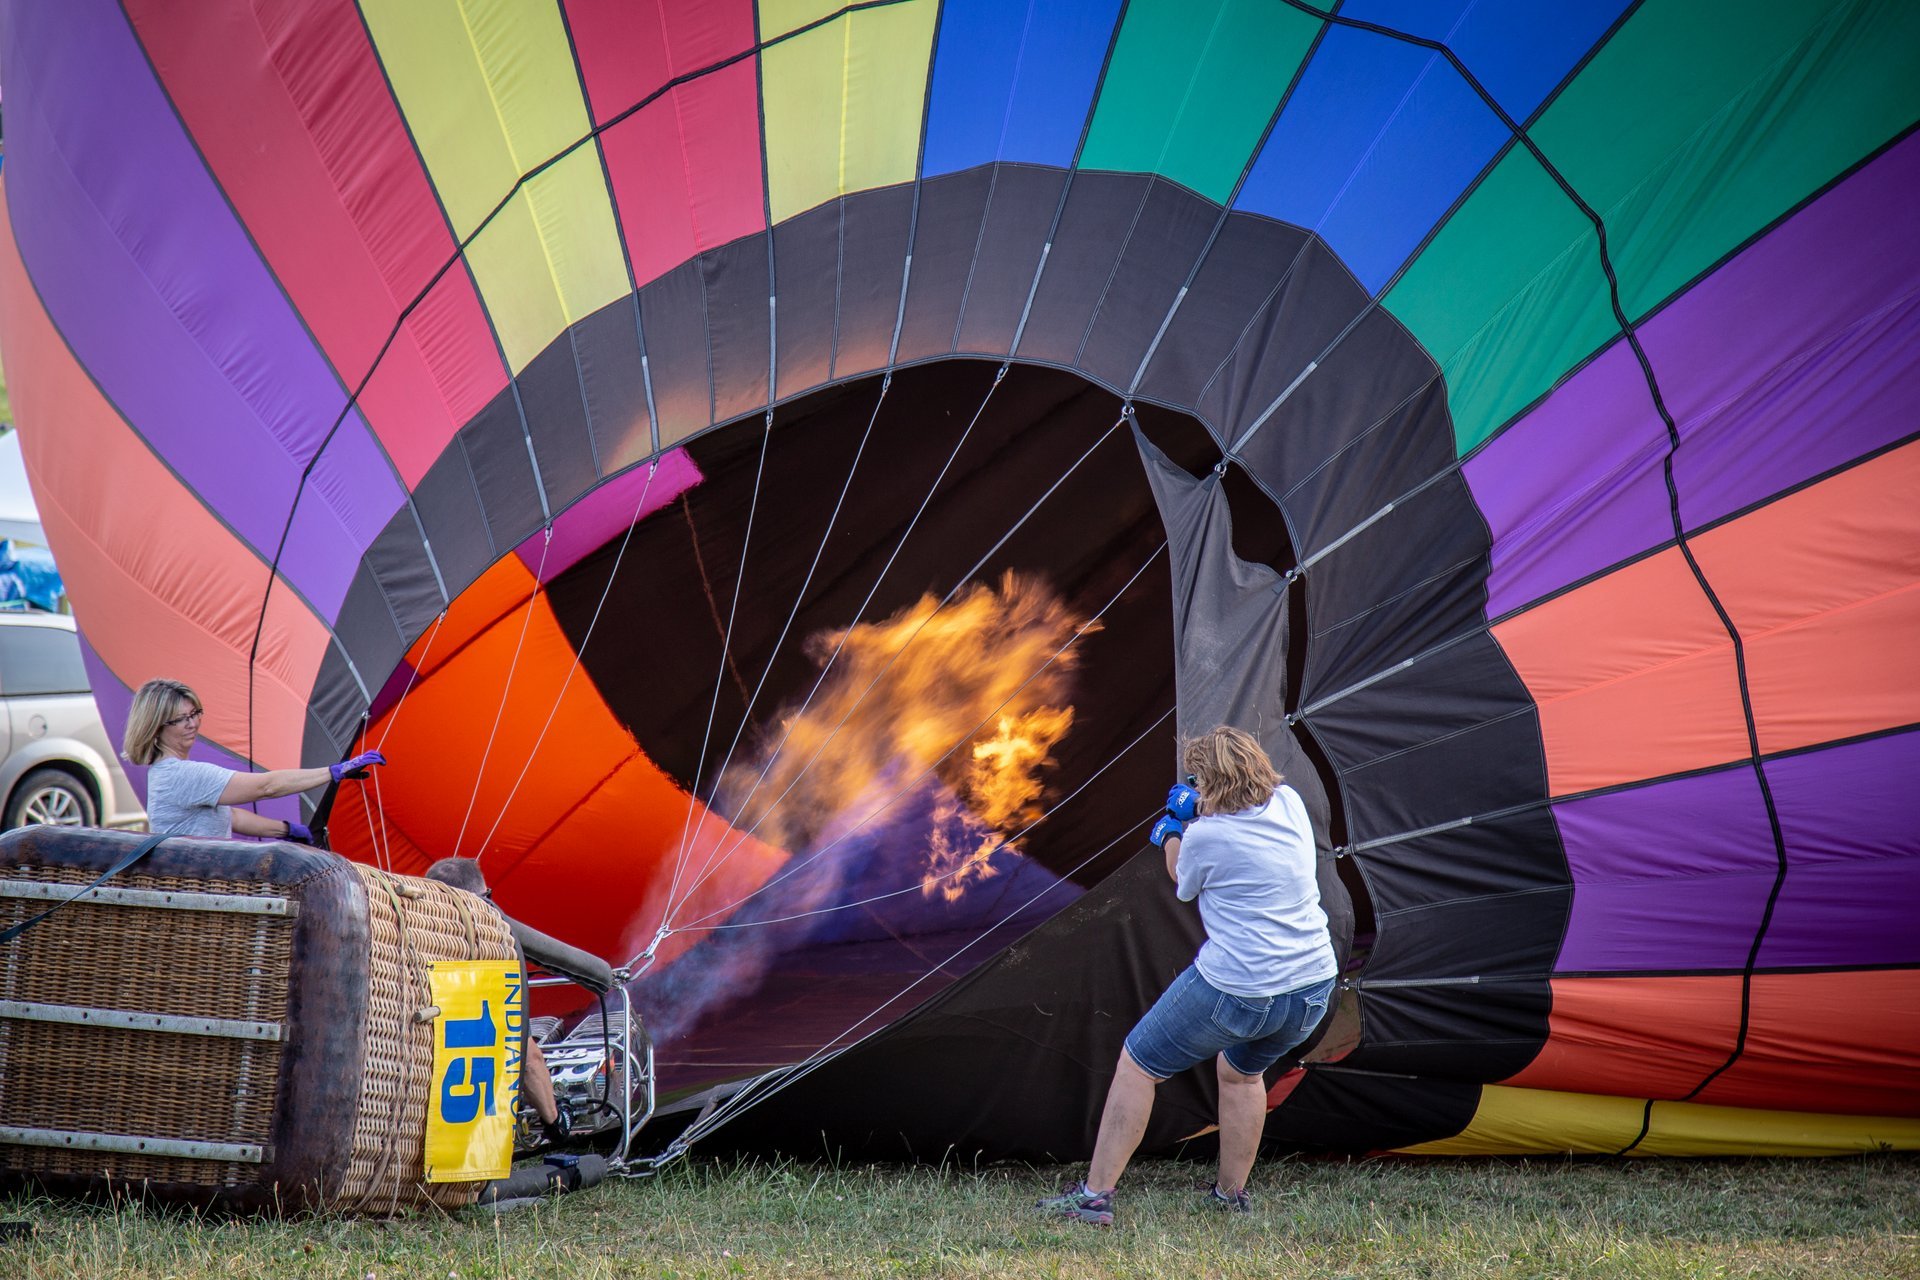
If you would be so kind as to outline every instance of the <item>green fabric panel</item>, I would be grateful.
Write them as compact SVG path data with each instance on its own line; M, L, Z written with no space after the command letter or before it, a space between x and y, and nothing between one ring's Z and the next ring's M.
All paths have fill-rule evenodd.
M1637 321L1723 256L1920 118L1920 5L1908 0L1856 0L1852 3L1668 0L1643 10L1569 88L1533 133L1538 144L1605 220L1626 311Z
M1514 411L1533 400L1564 370L1617 334L1593 227L1527 151L1515 148L1483 179L1468 206L1452 219L1386 296L1386 305L1432 354L1445 374L1458 451L1466 453Z
M1321 23L1275 0L1136 0L1129 4L1079 163L1084 168L1160 173L1216 201L1225 204Z
M1920 6L1893 0L1649 0L1550 107L1531 133L1538 145L1608 225L1608 241L1627 312L1638 320L1761 229L1920 118ZM1427 348L1446 373L1458 449L1464 455L1616 336L1591 227L1530 158L1517 149L1503 158L1388 294L1385 301Z

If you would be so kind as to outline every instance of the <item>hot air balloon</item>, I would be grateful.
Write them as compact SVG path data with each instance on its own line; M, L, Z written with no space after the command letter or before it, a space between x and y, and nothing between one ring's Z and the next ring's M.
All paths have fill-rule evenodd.
M6 104L0 338L31 477L110 727L142 680L167 673L201 692L206 749L236 765L320 764L375 744L394 762L331 814L336 848L405 872L448 854L480 857L502 903L536 927L629 967L658 1042L661 1095L715 1142L856 1153L1084 1154L1118 1041L1199 940L1143 844L1182 734L1230 721L1257 731L1317 811L1346 984L1333 1027L1273 1084L1270 1144L1320 1150L1816 1154L1920 1146L1919 736L1920 534L1920 241L1920 8L1890 0L1445 0L877 0L205 0L7 2L0 25ZM1210 1079L1164 1089L1149 1144L1179 1142L1211 1123Z

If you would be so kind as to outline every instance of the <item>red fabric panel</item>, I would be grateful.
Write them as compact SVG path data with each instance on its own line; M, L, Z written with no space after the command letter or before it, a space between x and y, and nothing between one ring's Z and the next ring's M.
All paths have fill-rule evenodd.
M565 11L596 124L601 124L644 99L670 81L751 49L756 41L753 0L720 0L694 5L667 0L566 0Z
M755 67L750 59L682 85L602 134L602 143L636 284L642 285L698 253L765 228L765 219Z
M1739 976L1556 978L1551 983L1553 1000L1547 1040L1532 1063L1502 1083L1523 1088L1631 1097L1676 1098L1686 1094L1725 1060L1737 1040L1740 1004Z
M168 0L128 0L125 8L165 87L219 183L348 389L358 387L402 312L455 254L455 245L351 0L202 0L187 23ZM395 339L362 409L410 488L453 435L507 380L484 313L464 269L451 269Z
M1784 497L1694 539L1694 553L1744 638L1748 680L1762 752L1771 753L1920 721L1920 682L1912 674L1920 646L1920 444L1909 444Z
M1920 973L1905 969L1755 975L1748 1035L1742 1056L1695 1100L1719 1105L1863 1115L1920 1116Z

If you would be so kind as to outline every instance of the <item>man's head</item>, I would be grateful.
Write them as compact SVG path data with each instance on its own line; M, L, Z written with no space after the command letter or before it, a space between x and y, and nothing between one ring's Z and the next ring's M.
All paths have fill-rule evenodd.
M1222 725L1188 742L1182 752L1183 764L1203 798L1205 810L1211 813L1232 813L1264 805L1282 780L1258 740L1244 730Z
M483 897L491 896L484 876L474 859L454 856L441 859L430 865L424 874L425 878L432 879Z

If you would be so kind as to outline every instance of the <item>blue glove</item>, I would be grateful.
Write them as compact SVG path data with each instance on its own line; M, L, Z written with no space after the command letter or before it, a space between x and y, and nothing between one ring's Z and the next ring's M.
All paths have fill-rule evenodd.
M288 833L285 838L290 841L309 845L313 844L313 835L309 827L298 822L288 821Z
M329 766L329 771L335 783L349 779L359 780L368 777L368 767L374 765L384 765L386 760L383 754L376 750L364 752L345 761Z
M1149 839L1154 845L1164 849L1167 840L1181 836L1184 831L1184 823L1170 813L1161 817L1152 828Z
M1167 812L1174 818L1182 823L1193 820L1197 815L1201 799L1200 794L1191 786L1184 783L1177 783L1169 789L1166 805Z

